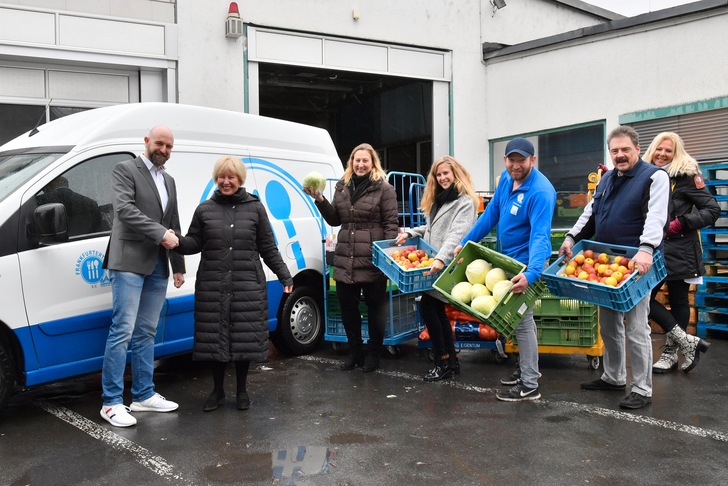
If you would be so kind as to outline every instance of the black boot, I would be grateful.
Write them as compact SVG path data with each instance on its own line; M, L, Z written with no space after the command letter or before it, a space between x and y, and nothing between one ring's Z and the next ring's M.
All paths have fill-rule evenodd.
M250 407L250 400L248 395L247 392L238 392L237 395L237 404L236 402L237 409L242 410L248 410Z
M203 407L203 411L208 412L216 410L219 406L223 404L225 400L225 393L214 390L207 399Z
M442 364L436 364L424 377L424 381L431 382L438 381L448 377L453 373L453 369L446 366Z
M357 346L350 346L349 353L348 357L340 367L341 371L349 371L355 369L356 366L362 367L365 365L365 361L363 353L361 347Z
M445 355L435 359L435 365L424 377L424 381L431 382L438 381L443 379L453 374L454 372L454 368L450 367L448 362L449 356Z
M453 374L459 375L461 371L459 360L457 357L457 355L453 353L452 355L451 353L446 364L447 368L452 371Z
M375 344L370 341L368 345L368 351L362 368L362 372L367 373L371 373L379 368L379 362L381 354L382 354L383 346L382 344Z

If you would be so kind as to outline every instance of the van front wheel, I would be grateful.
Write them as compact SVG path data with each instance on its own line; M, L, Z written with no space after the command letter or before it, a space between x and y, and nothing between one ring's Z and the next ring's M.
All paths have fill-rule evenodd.
M296 356L309 354L315 351L320 344L324 334L323 321L323 310L321 292L317 292L307 286L295 287L285 300L280 310L277 329L271 336L274 345L285 354Z
M4 408L10 398L14 389L14 369L12 357L9 347L4 339L0 336L0 411Z

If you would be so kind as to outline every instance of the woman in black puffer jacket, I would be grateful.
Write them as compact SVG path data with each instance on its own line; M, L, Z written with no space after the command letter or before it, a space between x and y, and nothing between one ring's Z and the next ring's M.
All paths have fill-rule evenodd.
M200 204L196 209L187 235L179 238L179 246L175 249L183 254L202 253L195 284L195 323L193 360L212 361L214 388L204 406L205 411L215 410L225 399L223 384L226 365L232 360L236 365L237 387L237 409L246 410L251 404L245 387L250 363L266 361L268 354L268 306L266 278L260 258L276 274L286 294L293 290L293 280L278 250L265 208L256 196L247 193L243 185L246 178L246 169L239 159L225 155L217 161L213 170L213 177L218 187L210 199Z
M714 197L707 189L696 160L689 156L685 150L682 139L674 132L665 132L658 134L645 152L644 160L666 170L671 179L671 210L669 216L669 227L664 243L664 254L667 273L666 281L670 306L669 311L655 299L663 281L653 289L650 304L650 318L660 325L667 334L665 348L659 359L653 366L653 373L666 373L676 368L678 361L678 348L683 352L685 359L681 369L687 373L698 364L700 352L707 351L709 343L692 336L685 334L690 318L689 290L690 284L701 284L705 269L702 260L702 249L698 230L714 224L720 214L720 208Z
M398 233L398 214L395 190L387 181L377 153L370 144L360 144L351 153L343 178L337 182L332 203L325 199L320 192L310 187L303 188L305 192L313 197L317 207L328 224L332 226L341 226L337 239L334 261L334 278L344 326L349 346L349 357L341 366L341 370L351 370L360 365L363 372L372 372L378 368L383 345L384 333L388 315L387 277L372 264L372 241L396 238ZM365 359L362 347L361 315L359 308L360 297L362 292L367 305L369 337L367 354Z

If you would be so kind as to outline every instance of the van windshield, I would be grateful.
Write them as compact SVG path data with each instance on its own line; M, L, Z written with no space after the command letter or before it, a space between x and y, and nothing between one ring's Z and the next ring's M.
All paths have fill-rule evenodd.
M49 153L20 153L15 151L11 152L0 153L0 201L4 200L11 193L27 181L65 154L65 152Z

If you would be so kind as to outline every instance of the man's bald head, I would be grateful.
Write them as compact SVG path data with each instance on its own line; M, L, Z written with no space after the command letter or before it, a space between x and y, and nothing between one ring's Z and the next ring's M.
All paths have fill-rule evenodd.
M145 153L146 157L157 167L163 166L170 156L174 145L174 138L171 131L167 126L159 125L152 128L144 139L146 148Z

